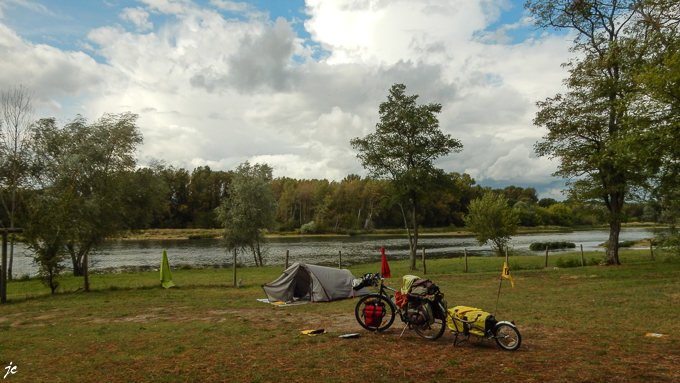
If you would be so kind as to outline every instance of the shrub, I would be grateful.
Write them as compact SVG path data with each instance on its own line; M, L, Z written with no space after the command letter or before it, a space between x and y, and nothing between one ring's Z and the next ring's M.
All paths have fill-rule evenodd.
M575 248L575 244L570 242L562 241L557 242L538 242L530 244L530 250L534 251L538 251L545 250L547 246L550 249L556 249Z
M311 221L302 225L300 229L301 234L312 234L316 233L316 229L317 230L315 221Z
M629 240L625 241L619 242L619 248L626 247L631 247L637 243L637 241ZM598 246L601 246L607 248L609 247L609 242L608 240L603 243Z
M558 258L556 261L556 266L560 268L569 268L580 267L581 265L581 261L577 259L569 259L565 260L562 258Z

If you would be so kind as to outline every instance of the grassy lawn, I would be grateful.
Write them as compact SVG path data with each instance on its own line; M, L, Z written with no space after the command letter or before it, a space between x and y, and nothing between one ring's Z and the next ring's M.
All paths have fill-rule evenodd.
M52 296L37 280L8 283L8 303L0 306L0 368L3 377L10 362L18 369L6 377L7 382L147 382L282 382L396 382L423 381L610 382L680 382L680 325L677 320L680 309L680 259L657 254L653 262L646 251L622 251L620 267L593 266L555 269L556 263L569 264L571 258L580 260L580 254L550 255L549 269L543 269L544 257L510 257L514 288L503 280L497 316L501 320L515 320L524 340L517 352L503 352L492 342L472 340L454 348L450 332L437 341L426 341L408 329L402 338L399 319L388 331L376 335L363 330L352 317L356 299L278 308L255 300L265 296L260 286L279 277L282 267L238 269L238 277L244 281L244 288L233 288L231 269L173 270L173 280L178 287L166 290L159 287L158 273L91 275L92 293L78 291L83 279L64 277L58 294ZM445 293L450 308L461 303L494 312L504 258L469 258L469 273L463 273L463 259L428 260L426 276L421 271L407 271L407 261L390 262L393 276L387 283L398 288L404 273L430 277ZM355 276L379 270L379 263L351 267ZM324 328L329 333L313 337L299 334L301 330ZM340 339L340 334L360 332L360 338ZM586 259L601 258L603 253L586 253ZM661 333L664 338L646 337L645 333Z

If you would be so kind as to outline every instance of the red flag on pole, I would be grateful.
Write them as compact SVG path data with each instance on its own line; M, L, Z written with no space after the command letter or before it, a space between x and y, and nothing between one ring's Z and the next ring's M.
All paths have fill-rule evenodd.
M381 249L382 254L381 267L381 272L384 278L389 278L391 275L390 269L386 258L384 246Z

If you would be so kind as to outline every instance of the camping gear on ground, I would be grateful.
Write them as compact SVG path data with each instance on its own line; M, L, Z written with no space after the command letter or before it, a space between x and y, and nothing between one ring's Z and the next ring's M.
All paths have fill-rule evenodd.
M380 273L364 275L358 282L363 286L377 286L379 292L360 298L355 308L355 317L357 321L364 329L375 332L387 330L393 324L397 314L405 325L401 333L400 338L407 328L411 328L420 336L426 339L435 340L442 336L447 326L455 336L454 345L458 345L473 336L489 340L493 339L503 350L512 351L516 350L521 345L521 337L514 322L498 321L489 313L473 307L463 306L457 306L447 311L443 295L436 284L431 281L413 276L403 276L402 291L397 290L385 285ZM403 300L404 295L407 302L404 306L396 303ZM381 321L378 325L376 312L380 313ZM389 296L388 291L394 292L395 296ZM380 305L380 309L375 308Z
M328 333L324 330L326 329L318 329L316 330L305 330L301 331L302 336L303 335L314 336L321 334L324 334Z
M352 333L348 334L344 334L339 336L338 338L356 338L360 337L360 334L358 333Z
M348 270L301 263L296 263L286 269L278 279L262 287L270 303L279 301L286 302L303 301L320 302L351 298L370 294L369 290L362 288L354 290L352 282L355 278Z

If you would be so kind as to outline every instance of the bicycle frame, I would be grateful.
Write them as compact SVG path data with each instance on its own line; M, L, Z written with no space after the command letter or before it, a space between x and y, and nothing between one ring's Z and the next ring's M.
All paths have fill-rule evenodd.
M382 295L387 298L388 303L389 303L402 322L406 324L401 333L399 337L402 337L406 329L410 327L410 322L406 319L404 313L400 307L396 305L390 296L386 291L387 290L397 293L399 290L390 287L384 284L382 278L380 278L378 284L378 294Z

